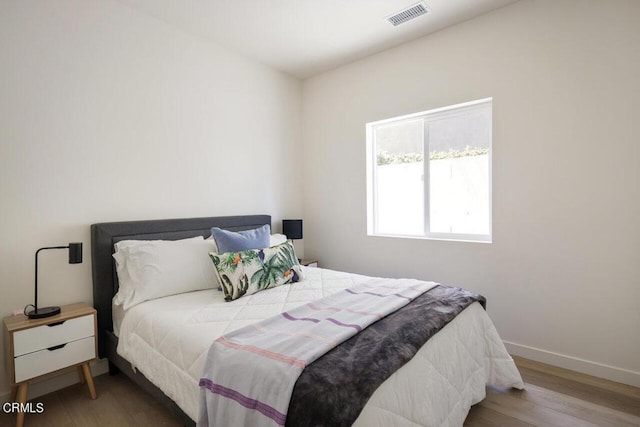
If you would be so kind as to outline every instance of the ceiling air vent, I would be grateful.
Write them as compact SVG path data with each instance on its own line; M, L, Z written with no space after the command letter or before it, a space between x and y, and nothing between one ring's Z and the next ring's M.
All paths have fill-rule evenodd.
M428 13L429 10L424 2L420 2L405 9L397 13L386 18L393 26L397 26L424 14Z

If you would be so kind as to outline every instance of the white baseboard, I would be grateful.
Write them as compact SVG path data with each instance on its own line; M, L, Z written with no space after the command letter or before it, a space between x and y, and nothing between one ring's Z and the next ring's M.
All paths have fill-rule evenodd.
M79 382L79 375L77 370L73 369L69 369L64 371L58 375L48 377L29 385L27 399L31 400L44 395L61 389L77 383ZM94 377L108 372L108 364L106 359L90 362L92 374ZM10 397L10 391L6 391L0 394L0 401L5 402L9 401ZM95 391L99 394L99 390Z
M640 387L640 372L633 371L606 365L574 357L535 348L510 342L504 341L505 346L510 354L554 366L586 374L637 387Z

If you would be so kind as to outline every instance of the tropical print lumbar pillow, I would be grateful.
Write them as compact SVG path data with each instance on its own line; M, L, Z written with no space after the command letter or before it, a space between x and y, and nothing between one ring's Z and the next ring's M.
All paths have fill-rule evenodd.
M231 252L219 254L214 252L209 254L214 264L217 276L222 286L226 302L237 299L245 295L249 295L273 287L302 280L303 276L301 267L296 256L292 241L288 241L279 245L263 249L256 249L237 252Z

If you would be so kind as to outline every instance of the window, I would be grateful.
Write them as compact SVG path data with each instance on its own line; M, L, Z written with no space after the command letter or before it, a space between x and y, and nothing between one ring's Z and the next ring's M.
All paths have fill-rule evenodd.
M395 236L491 242L491 176L492 102L491 98L384 120L367 124L367 177L368 235Z

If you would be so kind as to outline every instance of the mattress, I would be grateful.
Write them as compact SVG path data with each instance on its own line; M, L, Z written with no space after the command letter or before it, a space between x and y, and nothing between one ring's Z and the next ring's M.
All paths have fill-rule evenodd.
M215 289L185 293L144 302L118 315L119 331L118 352L177 404L192 419L197 419L199 395L198 381L202 375L207 352L212 342L224 334L349 287L368 281L370 277L316 268L304 268L305 279L299 283L277 287L229 302L224 301L223 294ZM473 303L423 346L414 359L385 381L369 400L356 423L362 425L461 425L471 405L483 399L485 395L485 383L497 386L522 388L523 384L519 374L486 313L478 303Z

